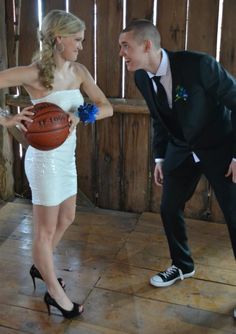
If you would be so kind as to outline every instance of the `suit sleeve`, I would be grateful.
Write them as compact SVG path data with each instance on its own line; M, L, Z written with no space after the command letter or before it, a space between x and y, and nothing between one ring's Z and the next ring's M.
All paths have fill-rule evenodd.
M236 80L231 74L227 72L221 64L216 61L212 56L206 56L201 59L200 70L201 80L205 90L209 94L217 101L223 105L228 109L231 110L231 119L233 134L233 157L236 158Z
M168 132L167 131L164 127L161 122L158 118L152 118L153 132L152 144L153 154L153 158L160 158L164 159L169 138Z

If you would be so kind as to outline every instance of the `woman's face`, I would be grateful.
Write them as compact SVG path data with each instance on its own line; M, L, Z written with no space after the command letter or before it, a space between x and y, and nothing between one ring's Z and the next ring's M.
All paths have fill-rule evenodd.
M65 60L70 61L76 61L77 59L79 50L82 50L83 48L82 44L84 40L84 30L73 35L66 37L59 37L57 38L58 44L63 44L61 45L63 52L62 50L61 55Z

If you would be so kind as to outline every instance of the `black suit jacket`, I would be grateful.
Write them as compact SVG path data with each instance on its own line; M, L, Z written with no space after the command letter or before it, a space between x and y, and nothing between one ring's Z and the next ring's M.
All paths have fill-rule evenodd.
M231 133L233 142L232 157L236 157L236 80L212 57L206 54L186 51L172 52L167 51L170 63L172 78L172 95L173 107L172 105L173 118L172 122L164 116L155 94L152 83L146 72L142 69L135 72L135 83L146 101L153 119L153 153L155 158L171 158L173 164L173 155L174 157L174 165L178 164L188 155L193 151L200 156L210 150L222 145L226 137ZM177 86L184 88L187 94L186 101L182 98L176 100Z

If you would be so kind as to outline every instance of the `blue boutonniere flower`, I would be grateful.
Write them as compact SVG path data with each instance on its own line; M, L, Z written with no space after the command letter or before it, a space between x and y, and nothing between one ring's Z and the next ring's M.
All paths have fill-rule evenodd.
M96 114L98 113L98 109L96 105L90 104L85 103L85 104L80 106L75 114L81 119L79 120L85 124L92 123L94 123L96 120Z
M181 100L186 101L188 97L188 96L187 92L185 88L179 85L176 88L175 102L179 100Z

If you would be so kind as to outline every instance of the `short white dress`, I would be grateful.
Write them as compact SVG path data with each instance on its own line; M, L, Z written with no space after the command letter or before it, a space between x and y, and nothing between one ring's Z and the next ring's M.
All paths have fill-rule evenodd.
M53 206L58 205L70 197L77 194L77 176L75 156L76 140L76 130L74 130L62 145L55 149L47 151L42 151L29 146L26 152L25 159L25 170L32 194L32 203L36 205ZM79 106L83 104L84 100L79 89L74 89L72 90L68 90L56 91L51 93L45 97L32 100L33 104L44 102L48 102L56 104L62 108L66 112L75 112Z

